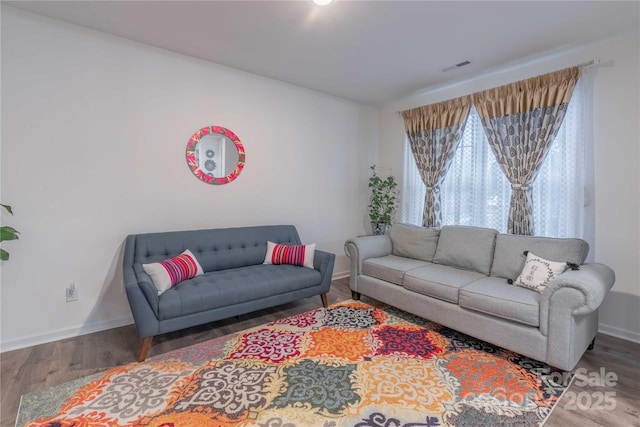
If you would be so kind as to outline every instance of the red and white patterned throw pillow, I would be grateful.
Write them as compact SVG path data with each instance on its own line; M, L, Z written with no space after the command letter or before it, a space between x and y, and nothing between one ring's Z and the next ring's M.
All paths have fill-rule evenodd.
M314 256L315 252L315 244L301 245L284 245L268 241L267 244L267 250L264 262L264 264L288 264L307 267L313 269Z
M155 263L143 264L143 269L151 278L158 291L159 295L182 281L187 280L199 275L203 274L202 268L191 251L187 249L179 255L170 259Z

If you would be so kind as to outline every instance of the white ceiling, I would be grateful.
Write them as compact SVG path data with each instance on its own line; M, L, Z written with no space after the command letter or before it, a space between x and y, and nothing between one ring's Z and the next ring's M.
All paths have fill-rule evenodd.
M318 6L309 1L148 1L2 1L15 7L169 50L366 104L381 105L427 88L453 82L552 52L604 38L640 27L640 1L358 1L336 0L328 6ZM469 59L472 64L449 72L440 70Z

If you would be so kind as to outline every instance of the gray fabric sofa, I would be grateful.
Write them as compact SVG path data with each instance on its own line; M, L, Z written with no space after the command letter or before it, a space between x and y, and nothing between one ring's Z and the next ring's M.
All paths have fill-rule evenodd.
M350 259L350 287L355 300L362 294L450 328L567 371L572 370L586 350L593 345L598 326L598 308L615 280L614 272L607 266L597 263L584 263L589 249L587 242L580 239L564 239L501 234L492 229L460 226L444 226L440 230L395 223L387 235L351 238L345 242L345 251ZM525 250L548 260L579 264L578 270L568 269L548 282L543 293L509 283L520 275L526 258Z
M194 326L282 304L310 296L320 295L325 308L336 255L316 249L312 268L282 264L275 265L263 263L267 249L267 241L289 245L300 245L301 241L295 227L291 225L274 225L234 228L182 231L131 235L126 238L123 262L124 285L139 336L143 341L138 361L144 360L151 345L153 336ZM142 265L162 261L180 254L188 248L202 266L203 274L181 282L160 295L151 278L145 272Z

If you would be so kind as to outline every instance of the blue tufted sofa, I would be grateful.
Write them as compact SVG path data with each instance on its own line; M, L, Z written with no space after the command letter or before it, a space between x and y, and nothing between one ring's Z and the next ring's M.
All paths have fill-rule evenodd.
M267 249L267 241L290 245L302 244L296 229L293 225L275 225L232 228L167 232L131 235L126 238L123 263L124 285L139 336L143 341L138 360L144 361L154 336L282 304L314 295L320 295L323 306L327 306L327 294L330 287L336 254L315 250L314 269L290 265L263 264ZM182 282L160 295L141 265L165 260L178 255L187 248L193 253L202 267L204 274Z

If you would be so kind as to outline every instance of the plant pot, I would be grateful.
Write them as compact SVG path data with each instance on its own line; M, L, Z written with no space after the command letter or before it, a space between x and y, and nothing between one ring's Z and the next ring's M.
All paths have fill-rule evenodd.
M388 225L384 223L376 223L372 222L371 225L373 235L384 235L386 231L386 227Z

